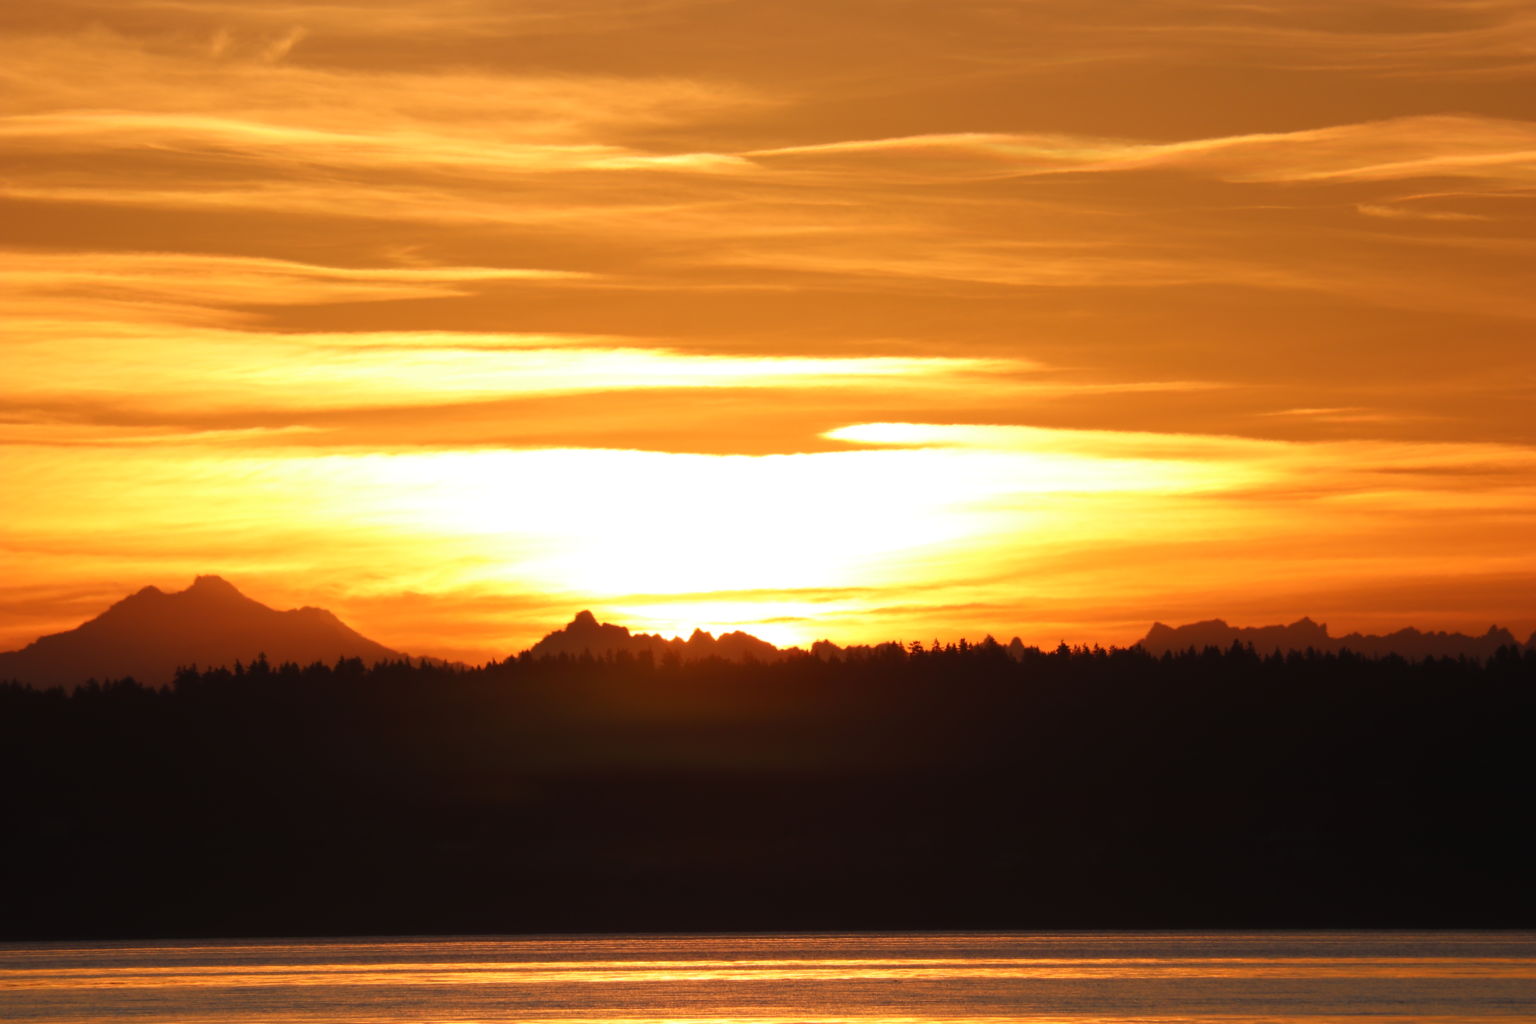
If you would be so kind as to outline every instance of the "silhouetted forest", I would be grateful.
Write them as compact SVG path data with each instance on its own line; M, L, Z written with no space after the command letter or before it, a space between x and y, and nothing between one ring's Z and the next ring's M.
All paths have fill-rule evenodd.
M1243 647L1155 657L1138 650L1026 650L1021 661L988 644L928 650L881 647L835 661L801 655L771 664L586 657L522 658L472 669L394 662L182 671L174 686L154 690L127 681L63 691L0 686L0 739L7 832L0 926L7 938L213 935L812 929L1535 926L1532 732L1536 653L1507 648L1485 663L1314 654L1262 657Z

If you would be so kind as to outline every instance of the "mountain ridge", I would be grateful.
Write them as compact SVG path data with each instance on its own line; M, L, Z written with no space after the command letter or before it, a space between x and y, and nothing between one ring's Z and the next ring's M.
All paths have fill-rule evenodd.
M590 610L581 610L566 626L551 632L524 652L533 658L587 654L598 656L619 653L638 655L647 654L658 658L673 655L690 662L716 657L734 661L754 660L777 661L787 657L790 649L783 649L742 631L725 632L718 637L698 628L685 640L679 637L665 638L657 634L631 633L627 627L599 622Z
M1218 618L1173 627L1155 621L1144 638L1135 644L1155 655L1209 647L1225 648L1235 643L1252 646L1260 653L1314 650L1327 653L1345 651L1376 657L1394 654L1412 658L1465 656L1486 659L1505 646L1536 648L1536 632L1524 645L1508 630L1492 624L1486 633L1478 635L1441 631L1422 631L1410 626L1387 634L1365 634L1354 632L1334 638L1325 626L1306 616L1290 624L1237 628Z
M309 606L280 611L256 601L218 575L198 575L186 590L167 592L152 584L126 596L74 629L43 636L18 650L0 653L0 680L69 688L89 680L131 677L154 686L170 682L177 668L229 666L264 655L273 663L331 662L344 657L375 661L399 659L403 654L359 634L328 609ZM1174 626L1155 621L1142 639L1131 645L1155 654L1248 644L1261 654L1311 650L1332 654L1345 650L1368 656L1490 658L1500 647L1513 646L1536 650L1536 632L1522 645L1510 631L1493 625L1482 635L1405 628L1383 635L1353 632L1334 638L1325 625L1305 616L1289 624L1239 627L1217 618ZM842 646L822 638L808 648L781 648L741 630L715 635L698 628L686 638L632 632L628 627L599 621L590 610L581 610L567 625L551 631L516 657L603 656L622 654L694 661L709 660L776 662L798 654L825 660L857 659L905 647L895 643ZM1013 660L1022 660L1028 647L1017 636L1000 648Z
M218 575L199 575L186 590L168 592L149 585L110 605L105 611L73 629L40 637L19 650L0 653L0 680L16 680L36 686L75 686L88 680L131 677L148 685L169 683L178 668L191 665L211 667L252 660L263 654L273 663L292 662L303 664L354 656L369 662L399 658L401 654L354 631L329 610L311 606L279 611L250 598Z

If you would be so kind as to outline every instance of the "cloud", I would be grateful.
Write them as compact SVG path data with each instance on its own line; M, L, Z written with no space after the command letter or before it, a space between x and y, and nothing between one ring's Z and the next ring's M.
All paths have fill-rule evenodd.
M159 252L51 252L0 250L0 279L7 289L0 306L14 313L21 297L54 297L62 301L58 313L71 309L77 319L84 308L98 301L214 307L390 300L461 295L476 284L499 281L590 281L594 275L569 271L521 268L405 266L366 267L328 266L267 258Z
M836 447L816 436L851 410L939 412L986 400L1024 401L1213 390L1221 382L1183 379L1108 379L1053 369L1019 354L936 355L897 342L844 354L684 350L659 337L448 330L275 330L263 325L260 311L332 303L392 303L458 298L485 285L587 287L591 275L539 269L428 265L340 267L268 258L132 252L58 253L0 250L1 307L11 335L0 362L11 384L0 418L11 422L0 442L58 447L193 444L240 448L437 448L582 444L761 452ZM71 353L67 371L58 356L65 348ZM656 399L625 397L649 391Z
M276 63L284 59L293 49L309 33L305 28L295 26L261 48L260 53L261 59L268 63Z
M102 335L76 324L72 367L62 372L53 337L15 340L3 358L11 401L53 401L132 393L139 404L170 410L207 409L341 408L530 395L658 388L855 388L899 382L910 391L972 387L979 376L1020 369L1015 361L951 357L773 357L689 355L658 347L596 348L567 343L552 348L541 338L454 339L402 336L256 334L187 327L168 337L152 329Z
M227 566L323 589L327 606L369 594L396 647L454 646L450 616L413 635L411 601L389 610L388 594L455 595L477 610L472 643L511 642L467 595L509 594L519 623L537 623L535 589L556 603L604 592L661 621L826 620L854 640L861 622L1017 620L1123 622L1224 595L1252 610L1254 587L1282 595L1441 576L1472 581L1443 607L1477 608L1476 582L1514 573L1530 523L1530 213L1536 133L1529 109L1531 11L1516 1L928 3L690 0L335 0L249 4L232 0L64 0L0 9L0 212L11 248L1 253L0 460L19 487L7 512L8 570L94 594Z
M100 29L92 34L66 35L19 32L0 39L0 82L7 90L5 130L11 141L62 139L88 146L91 131L103 133L99 146L198 141L247 145L257 150L284 144L319 146L330 138L337 153L361 145L375 157L425 142L447 147L459 158L473 157L466 140L489 145L577 146L611 141L598 136L618 130L652 129L759 105L765 100L729 83L660 77L632 78L607 74L517 73L433 68L429 71L330 69L286 63L220 61L194 51L160 52L129 36ZM423 161L435 158L433 149L418 152Z
M128 11L163 22L237 27L241 32L270 34L300 23L316 34L366 39L382 36L457 41L489 34L504 38L564 31L622 31L637 20L700 4L701 0L522 0L513 6L488 0L332 0L311 3L277 2L255 4L229 0L121 0L112 4L95 0L63 0L85 16L108 17Z
M1225 62L1241 66L1345 71L1384 77L1517 76L1531 71L1531 12L1520 0L1359 0L1346 6L1310 0L1264 5L1207 0L1151 5L1130 0L1006 5L960 0L942 8L852 1L833 9L805 0L786 0L769 19L749 0L528 0L512 5L485 0L395 1L249 4L224 0L55 0L79 20L161 27L180 26L182 34L206 34L223 27L232 37L273 37L301 24L340 51L405 38L424 48L455 45L461 50L485 37L506 46L530 38L597 47L625 37L674 64L708 59L676 35L686 26L728 45L754 41L780 64L846 74L886 67L883 58L892 53L920 73L946 63L952 72L969 64L1009 61L1025 74L1081 65L1134 62ZM839 66L824 70L816 60L857 28L869 46L841 46ZM758 70L749 52L736 57L745 73ZM923 45L942 29L949 46ZM783 33L785 23L803 26L802 33Z
M503 179L516 175L581 170L598 171L723 172L750 166L738 156L706 153L647 154L611 145L520 142L416 126L377 131L320 129L273 121L175 113L155 114L89 111L13 116L0 120L0 136L16 149L37 148L55 153L147 150L237 152L259 163L369 169L407 167L465 177L479 176Z
M1365 216L1397 220L1420 220L1450 222L1488 222L1494 218L1486 215L1444 210L1422 209L1400 205L1363 203L1357 205L1356 209Z
M1346 424L1381 424L1398 422L1408 417L1399 413L1359 406L1339 407L1303 407L1272 411L1262 415L1325 423Z
M1058 245L926 238L916 232L886 239L882 245L872 246L858 239L796 240L777 246L772 239L755 240L750 246L721 246L711 254L712 262L725 265L760 267L860 281L863 287L901 289L915 280L964 282L1011 287L1050 288L1142 288L1221 283L1228 286L1294 288L1315 286L1315 275L1250 258L1233 258L1174 249L1137 253L1140 244L1091 246L1066 242Z
M1531 155L1536 152L1536 122L1458 115L1416 116L1290 132L1251 134L1159 143L1077 136L982 133L946 134L848 141L754 151L745 155L764 161L806 159L814 170L821 159L833 166L868 165L870 170L913 179L955 177L976 179L1175 168L1234 182L1383 181L1430 177L1463 177L1510 183L1536 182Z
M1013 452L1018 454L1121 460L1128 464L1146 460L1170 467L1186 465L1199 470L1180 485L1189 490L1213 484L1223 490L1259 495L1266 488L1289 494L1299 482L1310 481L1325 500L1355 500L1373 495L1388 501L1399 500L1404 489L1417 488L1424 502L1432 491L1436 503L1447 500L1446 489L1462 486L1446 474L1484 476L1502 481L1495 489L1462 495L1469 505L1500 509L1536 493L1536 446L1498 443L1365 440L1296 441L1206 434L1172 434L1141 431L1067 430L1007 425L896 423L871 423L843 426L828 433L830 438L859 444L929 450ZM1358 412L1351 409L1292 409L1280 415L1325 416Z
M809 356L685 353L648 339L564 335L433 331L272 332L260 330L233 308L450 296L485 282L583 280L585 276L552 271L477 267L337 267L244 257L194 257L171 253L84 253L72 255L12 251L0 253L9 339L0 361L9 385L6 399L15 406L97 405L109 395L122 405L181 415L196 411L363 409L536 396L655 389L900 389L912 394L974 388L982 378L1022 374L1037 367L1025 359L903 355ZM62 365L58 353L66 345L72 357ZM247 427L295 427L291 422Z
M1247 66L1350 72L1385 77L1509 79L1536 75L1536 62L1530 42L1536 31L1536 18L1521 0L1490 0L1465 4L1456 0L1361 0L1345 7L1323 2L1291 2L1284 5L1240 4L1208 1L1184 5L1192 16L1185 22L1145 24L1130 31L1144 37L1148 46L1180 51L1206 61L1220 60Z

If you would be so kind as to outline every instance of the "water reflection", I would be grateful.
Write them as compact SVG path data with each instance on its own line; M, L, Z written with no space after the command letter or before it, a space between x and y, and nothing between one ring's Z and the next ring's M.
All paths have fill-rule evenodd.
M83 1020L128 1015L143 1021L273 1022L595 1022L720 1024L800 1021L933 1024L996 1022L1315 1022L1365 1015L1378 1022L1507 1021L1536 1019L1536 936L1503 934L1428 935L1335 933L1318 935L1032 936L1004 935L734 936L568 939L116 944L0 947L0 999L10 1020Z
M330 964L298 969L286 965L93 967L67 967L47 969L0 968L0 988L68 987L314 985L415 985L601 983L651 984L684 981L822 981L841 980L1050 979L1235 978L1468 978L1487 977L1536 979L1536 962L1529 958L1493 958L1476 961L1442 958L1362 960L1219 958L1201 960L1017 958L978 962L946 960L681 960L663 961L607 960L555 962L448 962L405 964L389 962Z

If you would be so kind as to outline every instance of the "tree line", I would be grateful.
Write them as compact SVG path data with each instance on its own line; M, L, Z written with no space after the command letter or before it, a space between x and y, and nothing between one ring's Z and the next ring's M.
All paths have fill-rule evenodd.
M1241 646L1154 657L1134 648L1009 649L987 644L887 645L758 664L637 656L514 658L473 668L415 661L187 668L162 688L121 679L57 691L0 685L0 768L8 779L0 809L11 826L0 926L7 938L908 928L1483 927L1536 925L1536 832L1530 816L1536 653L1508 647L1486 662L1308 653L1263 656Z

